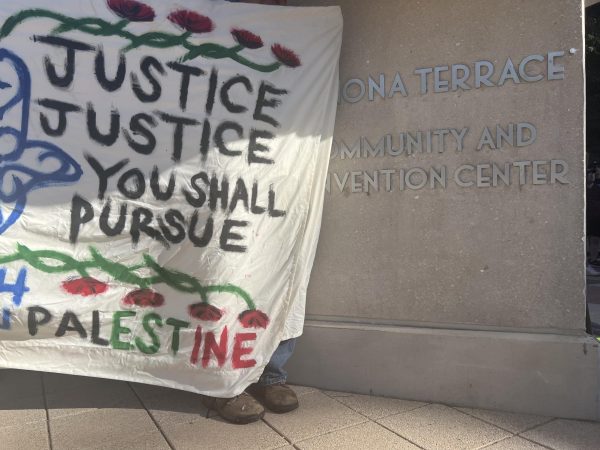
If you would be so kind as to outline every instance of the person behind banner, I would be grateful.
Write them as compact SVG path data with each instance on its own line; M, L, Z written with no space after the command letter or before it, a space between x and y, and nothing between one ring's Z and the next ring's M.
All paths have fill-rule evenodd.
M293 390L286 384L287 378L287 372L283 369L286 363L292 355L296 342L296 338L281 341L271 357L258 382L250 386L246 391L239 395L231 398L220 398L203 396L203 404L210 409L215 410L224 419L232 423L243 424L251 423L260 420L265 414L265 407L274 413L284 413L292 411L298 408L299 404L297 396ZM237 2L276 5L286 5L288 0L227 0L231 2Z

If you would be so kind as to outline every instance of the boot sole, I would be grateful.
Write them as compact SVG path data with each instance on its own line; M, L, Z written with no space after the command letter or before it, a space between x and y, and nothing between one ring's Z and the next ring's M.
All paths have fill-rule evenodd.
M263 402L261 402L264 406L272 412L279 414L287 413L292 411L298 408L299 404L290 405L286 406L282 406L272 407L267 404Z
M210 397L202 396L201 403L206 407L209 412L214 411L224 420L230 423L237 425L243 425L259 421L263 418L265 414L264 410L258 415L243 417L237 417L233 418L224 416L218 409L216 406L216 400Z
M256 422L261 420L264 417L265 413L264 410L262 413L256 416L245 417L241 418L236 418L232 419L224 417L220 415L220 417L229 422L236 425L243 425Z

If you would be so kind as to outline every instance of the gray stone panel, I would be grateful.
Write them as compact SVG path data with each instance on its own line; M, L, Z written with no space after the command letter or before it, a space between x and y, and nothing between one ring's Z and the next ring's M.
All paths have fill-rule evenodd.
M344 450L352 448L357 449L364 449L368 448L382 450L417 450L420 448L412 444L399 436L380 426L372 422L368 422L359 425L332 432L297 443L297 447L301 450Z
M407 413L396 415L377 421L381 424L423 448L435 450L454 449L471 449L480 448L510 436L508 432L478 420L446 406L440 405L429 405Z
M313 323L309 322L288 365L291 382L323 388L427 402L435 402L458 406L580 419L600 420L600 404L597 394L600 390L598 371L600 365L599 344L593 338L552 335L448 330ZM472 415L510 430L510 420Z
M368 98L368 77L379 80L379 74L386 74L388 95L396 71L402 76L408 95L397 94L384 100L375 92L373 101L340 102L334 140L351 146L362 136L375 146L383 136L392 132L396 148L399 144L399 133L469 127L462 152L457 152L450 138L445 152L332 160L330 172L339 176L353 172L447 167L448 187L369 192L354 192L349 180L341 193L334 180L326 198L323 227L309 290L308 312L311 318L455 327L523 329L575 333L584 329L583 164L583 91L581 2L577 0L531 0L526 2L506 0L402 1L312 0L292 4L341 4L345 22L341 67L341 85L353 77L364 81ZM543 75L543 81L514 83L510 78L503 86L474 88L474 75L466 81L473 89L420 94L420 80L414 69L465 63L474 71L476 61L487 60L495 64L495 83L509 57L517 66L525 56L539 54L548 60L548 52L566 52L555 61L564 67L564 80L547 80L548 65L534 61L526 66L529 76ZM510 186L484 187L460 187L452 180L452 172L461 165L498 164L540 160L563 160L569 165L568 184L519 185L513 176ZM530 122L537 129L537 139L531 146L476 150L483 128ZM357 95L360 90L356 82L347 96ZM440 77L449 80L451 69Z
M581 422L566 420L557 420L523 434L524 437L541 444L554 449L569 450L596 449L600 440L600 423Z
M302 406L292 412L284 414L276 414L268 413L264 420L272 427L285 436L293 443L304 440L330 432L369 421L366 417L356 412L337 401L320 392L312 392L300 396L299 400Z

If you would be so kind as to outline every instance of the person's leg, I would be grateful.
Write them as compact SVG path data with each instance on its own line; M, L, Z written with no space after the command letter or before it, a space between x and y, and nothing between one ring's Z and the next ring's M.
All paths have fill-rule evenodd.
M297 408L298 404L295 393L285 385L287 374L283 368L293 351L295 344L295 338L280 343L270 360L262 375L258 384L252 386L271 386L269 398L273 397L273 387L277 390L274 408L278 408L278 403L284 402L283 409L276 412L284 412ZM210 397L204 397L203 403L211 409L215 409L224 419L234 423L248 423L260 420L264 414L264 408L254 399L245 392L240 395L232 398L226 399ZM226 0L231 2L252 3L275 5L286 5L288 0ZM266 401L265 405L273 403Z
M291 411L298 407L298 400L293 390L286 385L287 373L283 367L291 356L295 347L296 339L291 339L281 342L271 357L258 382L248 388L249 392L272 411L281 413ZM240 395L232 398L203 397L203 402L205 406L218 412L221 417L230 422L241 424L250 423L260 420L264 414L264 409L254 398L244 392Z
M287 377L287 373L284 369L284 366L291 356L296 343L296 339L291 339L281 342L273 354L258 382L248 388L248 392L255 396L261 403L273 412L282 413L291 411L297 408L299 404L296 394L290 387L286 385Z
M296 338L283 341L281 341L264 370L257 384L263 385L284 384L287 380L287 373L284 369L284 366L292 355L296 342Z

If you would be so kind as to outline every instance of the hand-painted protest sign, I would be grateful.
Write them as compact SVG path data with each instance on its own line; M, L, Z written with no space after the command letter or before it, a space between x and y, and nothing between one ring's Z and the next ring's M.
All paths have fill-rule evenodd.
M236 395L257 378L280 340L301 335L303 301L317 240L337 96L337 67L341 37L341 17L338 8L287 8L208 1L63 0L59 2L4 0L0 5L0 291L2 318L0 333L0 365L145 382L220 396Z

